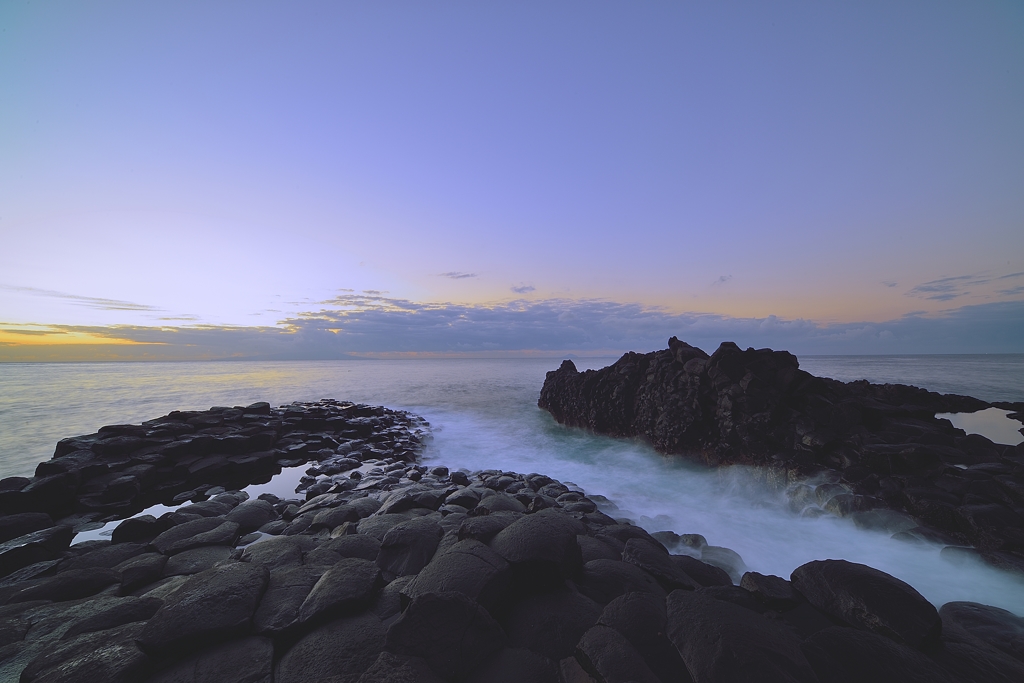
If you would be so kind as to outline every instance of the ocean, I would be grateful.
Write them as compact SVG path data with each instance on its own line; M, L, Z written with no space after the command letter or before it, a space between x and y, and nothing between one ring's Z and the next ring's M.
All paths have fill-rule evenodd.
M939 557L939 546L907 544L836 518L802 519L790 511L779 493L762 489L744 468L734 467L713 471L682 459L664 457L639 441L603 437L560 426L535 405L545 372L558 366L560 359L437 359L252 362L0 364L0 476L31 475L38 461L50 458L60 438L93 432L102 425L137 422L180 410L268 401L274 405L326 398L385 405L414 412L431 422L433 436L423 455L424 462L456 468L541 472L610 499L609 515L630 518L651 531L703 534L711 544L735 549L751 570L788 577L793 568L813 559L845 559L873 566L909 582L937 606L952 600L969 600L999 606L1024 616L1024 579L980 564L952 565ZM1024 355L961 356L815 356L801 358L801 367L815 374L848 381L854 379L913 384L937 391L972 395L990 401L1024 401ZM1019 426L998 412L977 423L975 430L1020 440ZM289 492L301 472L295 470L251 491ZM615 358L573 359L580 369L609 365Z

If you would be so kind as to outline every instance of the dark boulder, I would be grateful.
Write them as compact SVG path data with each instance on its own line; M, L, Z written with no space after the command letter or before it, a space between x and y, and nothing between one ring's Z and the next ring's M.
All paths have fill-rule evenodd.
M386 651L380 653L376 661L359 678L357 683L444 683L442 679L438 678L422 658L394 654Z
M474 671L467 680L467 683L558 683L555 667L551 661L529 650L518 648L504 648L490 660Z
M726 571L718 567L686 555L671 555L669 560L688 576L702 586L729 586L733 585L732 579Z
M273 670L273 642L266 638L251 636L226 643L197 653L150 677L145 683L271 683Z
M299 610L315 584L319 581L326 567L306 566L288 566L271 570L267 589L262 597L258 608L253 618L254 629L257 633L273 635L284 631L299 624Z
M386 579L418 573L432 558L444 532L435 520L424 518L416 518L398 524L384 534L376 561Z
M431 593L458 592L476 601L486 608L493 609L503 595L509 583L509 565L500 555L479 541L470 538L458 542L444 552L438 554L408 585L402 592L410 600L421 594Z
M114 568L119 573L121 584L119 592L122 595L128 595L136 590L159 580L164 576L164 568L168 560L167 556L155 552L142 554L124 562Z
M313 549L311 543L307 546L298 537L282 537L278 536L246 546L241 557L241 561L263 566L270 570L283 567L301 565L304 551Z
M24 512L0 517L0 544L32 532L41 530L53 526L53 521L48 514L36 512Z
M602 605L627 592L648 592L663 598L667 595L656 579L636 566L621 561L609 560L593 560L584 565L583 574L578 583L580 592Z
M675 590L667 598L667 634L695 681L728 681L732 683L818 682L816 675L800 649L800 640L785 627L749 610L711 598L699 592Z
M151 542L151 546L159 552L169 555L202 546L218 545L233 546L239 536L239 525L233 522L229 522L217 517L202 517L173 527L160 534Z
M248 634L251 622L268 582L268 571L264 567L247 563L235 562L214 568L192 576L177 590L168 596L164 604L148 622L138 641L144 652L158 658L184 653L196 647Z
M379 553L381 544L379 540L366 534L350 534L334 538L321 544L319 548L335 552L341 557L348 557L359 558L374 561Z
M944 604L939 612L944 628L955 627L962 629L975 638L996 648L1019 661L1024 662L1024 619L1000 608L968 602L952 602Z
M622 561L637 566L652 576L668 591L676 589L695 589L699 585L685 573L660 544L653 544L643 539L633 538L626 542L622 555Z
M540 511L520 518L494 536L490 543L490 547L512 565L518 582L539 587L558 584L566 579L578 577L582 566L582 556L576 537L587 532L582 523L565 513L552 509Z
M211 568L217 564L229 559L233 553L233 549L226 546L204 546L184 551L168 558L164 571L164 576L191 575L196 574Z
M29 565L57 558L69 546L74 535L72 528L67 526L55 526L26 534L4 542L0 544L0 577L6 576Z
M803 644L803 651L810 662L821 683L859 683L866 681L881 683L954 683L954 679L935 662L916 650L874 633L841 627L832 627L813 634Z
M839 560L825 560L807 563L794 570L791 577L792 585L816 608L855 627L874 632L915 648L926 649L937 645L941 631L941 621L935 608L911 586L883 572L865 565Z
M143 675L149 663L145 655L139 650L134 639L142 627L141 623L133 623L112 629L82 634L47 649L29 663L22 672L20 679L23 683L73 683L99 681L114 683L136 683Z
M647 665L643 658L626 638L616 630L603 625L595 625L582 636L576 649L576 657L583 669L603 683L662 683Z
M120 582L120 575L111 569L101 568L87 568L67 570L17 592L8 599L8 603L24 602L43 599L61 602L92 596L106 588Z
M381 585L381 572L372 561L358 558L344 558L327 570L314 586L300 607L299 618L302 623L358 612L370 605Z
M754 572L747 572L741 578L740 587L750 592L769 608L780 611L795 607L803 598L794 590L790 582L780 577L772 575L765 575Z
M387 651L421 658L427 661L433 671L443 679L463 678L502 648L505 639L503 631L481 605L459 593L442 593L418 595L388 630L386 645Z
M385 628L377 617L371 614L364 614L334 620L305 635L285 653L277 665L273 683L310 683L314 681L330 681L334 683L355 683L375 663L383 649L385 641Z
M279 517L272 504L266 501L257 499L244 502L233 509L225 516L226 520L238 524L240 533L246 533L256 530Z
M76 637L80 634L107 630L131 623L149 620L164 602L160 599L152 598L145 598L125 597L120 600L112 607L74 622L61 637L62 641Z
M528 596L515 602L503 622L508 638L509 646L525 648L554 661L573 655L575 647L583 633L596 624L601 612L601 606L580 593L563 589L556 591Z
M484 516L466 517L460 524L457 531L459 540L474 539L484 543L489 543L497 534L523 516L519 513L507 512L498 512Z
M611 601L602 612L598 623L614 629L629 641L653 673L662 681L674 683L689 683L691 679L678 653L667 637L667 613L665 600L648 593L627 593Z

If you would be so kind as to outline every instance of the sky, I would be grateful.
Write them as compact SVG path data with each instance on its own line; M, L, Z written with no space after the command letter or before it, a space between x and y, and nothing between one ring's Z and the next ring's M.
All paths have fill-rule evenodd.
M723 340L808 353L1022 353L1024 347L1024 5L1018 2L301 2L8 2L0 3L0 360L339 358L381 355L590 355L661 349L671 334L711 351Z

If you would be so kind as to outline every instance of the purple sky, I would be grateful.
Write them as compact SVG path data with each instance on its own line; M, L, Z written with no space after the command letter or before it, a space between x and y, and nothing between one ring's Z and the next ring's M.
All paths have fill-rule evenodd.
M1024 352L1024 5L1018 2L601 3L79 2L58 5L9 1L0 9L0 361L67 357L62 341L159 341L163 347L81 347L74 357L153 353L153 357L338 357L350 352L510 353L524 350L598 352L660 348L668 335L820 353Z

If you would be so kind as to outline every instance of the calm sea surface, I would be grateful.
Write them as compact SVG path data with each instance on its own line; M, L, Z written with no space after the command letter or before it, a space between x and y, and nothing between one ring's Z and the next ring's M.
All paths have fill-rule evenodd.
M16 364L0 364L0 476L31 475L37 462L51 457L55 443L63 437L93 432L105 424L140 422L177 409L205 409L215 405L243 405L262 400L275 404L330 397L406 409L425 417L433 426L433 437L423 459L456 468L539 471L609 498L621 507L612 515L630 517L649 529L703 534L711 544L736 549L751 570L786 576L797 566L812 559L841 558L873 565L910 583L938 605L951 600L971 600L1001 606L1024 616L1024 580L983 566L953 566L939 558L939 547L902 544L881 533L860 530L841 518L801 519L788 511L779 495L759 488L741 467L713 472L681 460L664 458L641 443L597 436L559 426L535 405L545 372L558 366L559 359L419 359L382 361ZM988 400L1024 401L1024 355L973 356L803 357L800 366L813 373L846 381L856 379L913 384L937 391L971 395ZM577 360L579 369L608 365L614 358Z

